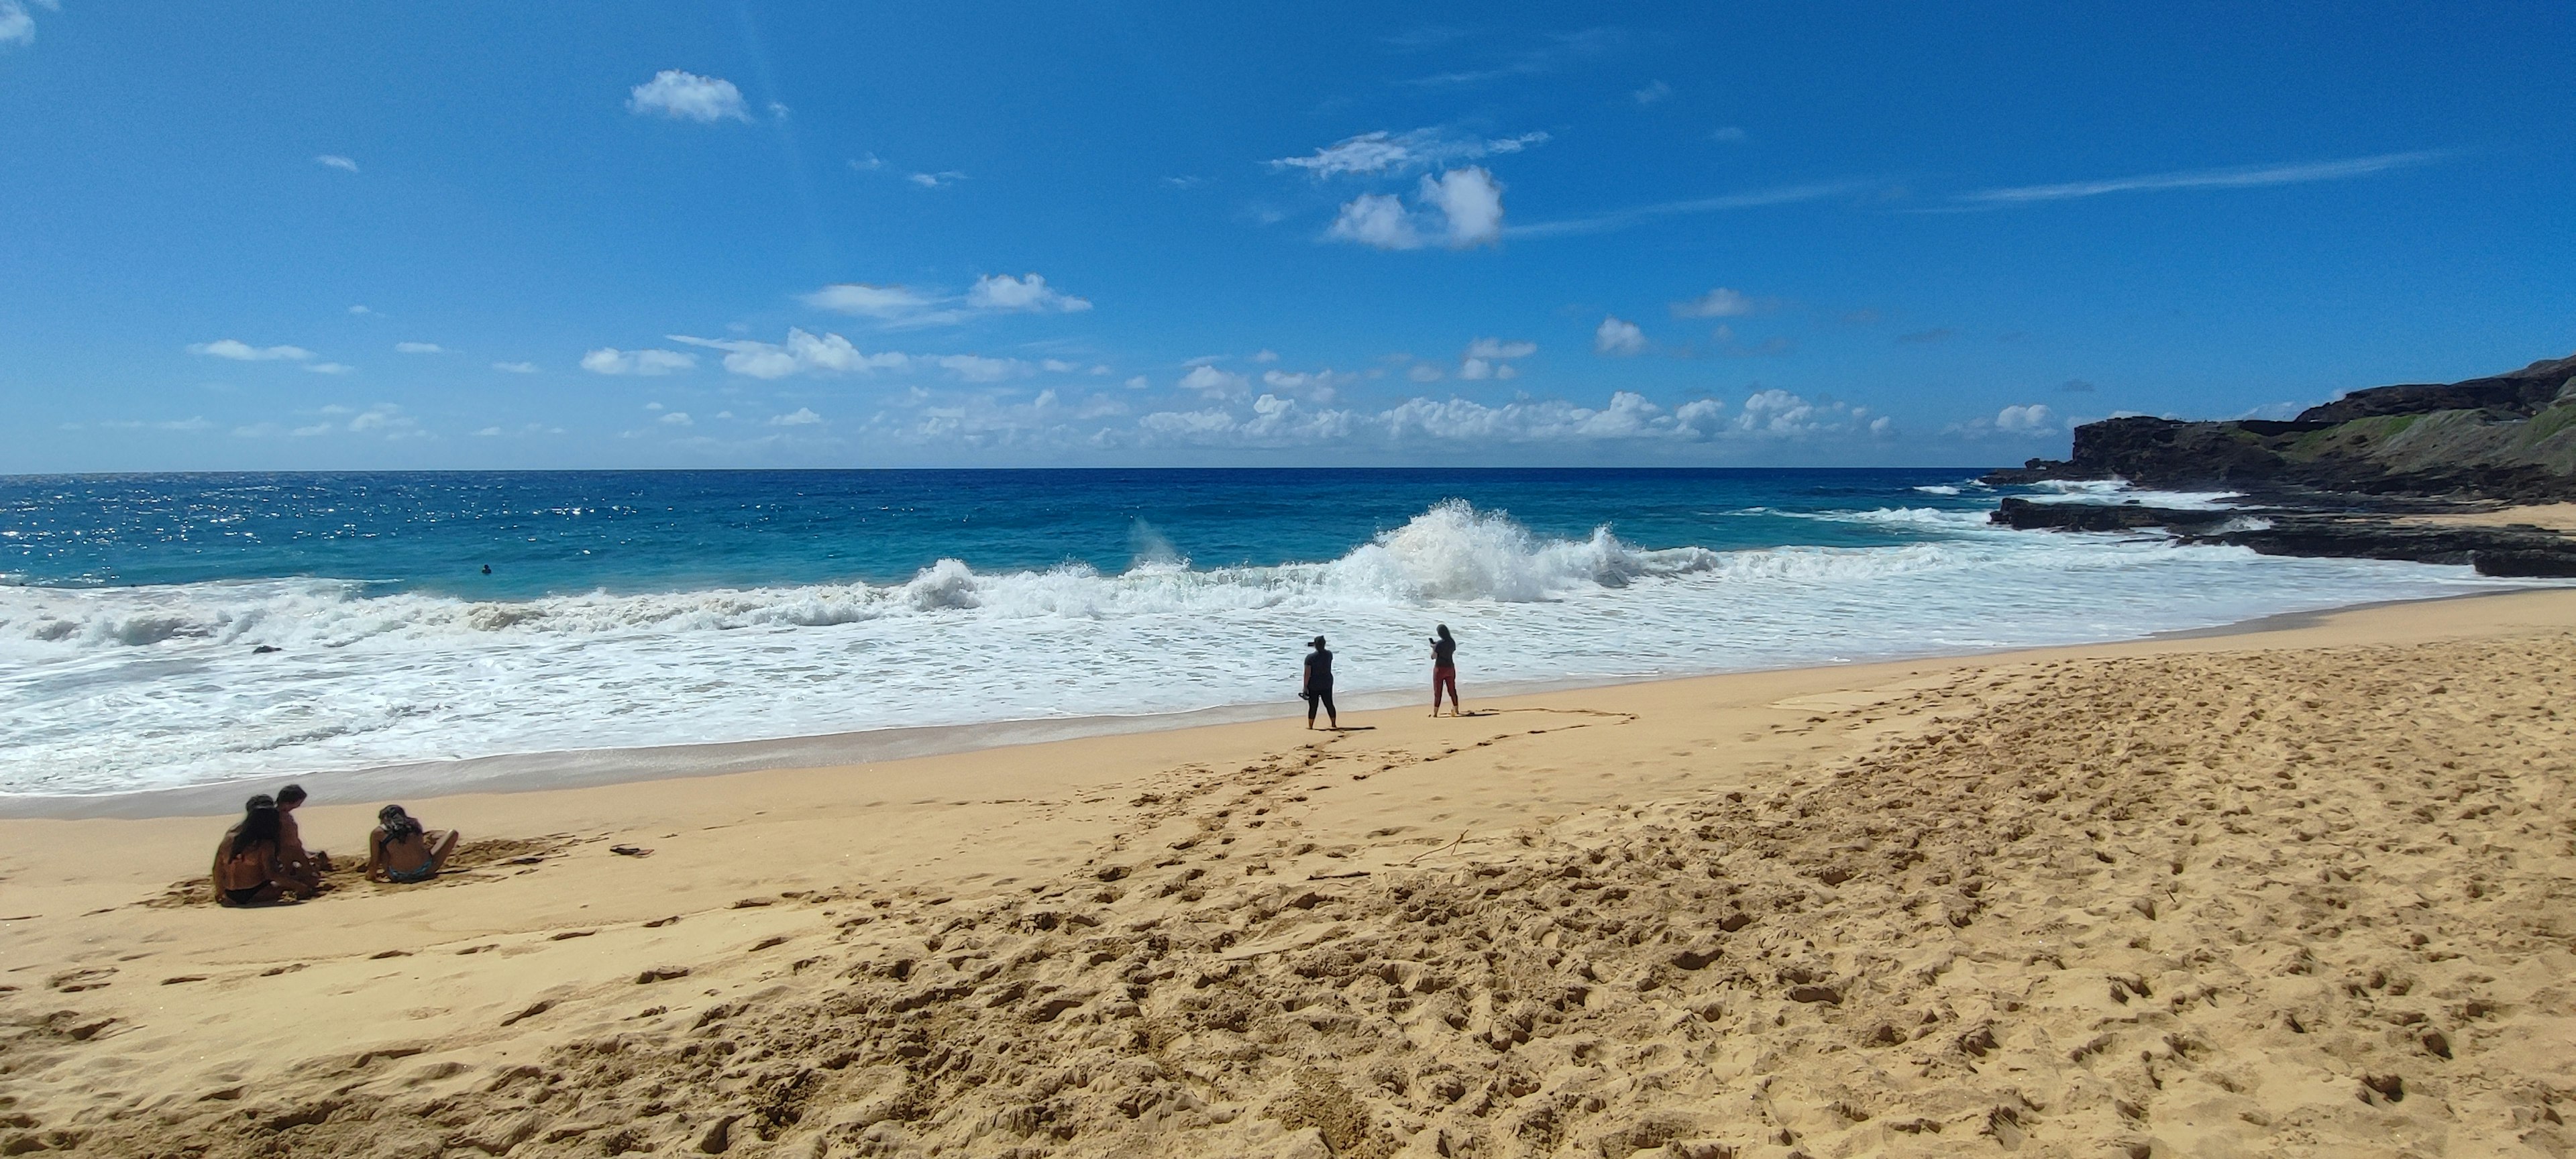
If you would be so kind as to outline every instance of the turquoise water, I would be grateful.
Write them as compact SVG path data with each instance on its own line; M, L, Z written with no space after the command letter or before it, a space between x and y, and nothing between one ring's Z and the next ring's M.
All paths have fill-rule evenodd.
M1345 694L1409 690L1423 680L1423 637L1440 621L1458 631L1464 686L1580 683L2121 638L2290 611L2500 587L2457 568L2365 561L2273 559L2143 535L2022 534L1984 523L2000 495L1959 470L1636 470L357 473L0 478L0 793L91 794L457 757L734 740L1288 702L1303 639L1331 636Z

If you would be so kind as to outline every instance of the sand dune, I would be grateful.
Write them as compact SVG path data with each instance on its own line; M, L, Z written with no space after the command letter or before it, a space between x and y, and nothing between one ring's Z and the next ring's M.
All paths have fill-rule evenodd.
M2576 1096L2576 700L2576 593L2545 593L2356 612L2295 631L1962 661L1725 678L1525 698L1458 721L1373 713L1370 730L1322 736L1276 723L1074 742L885 765L420 803L423 818L499 839L469 872L432 889L354 886L303 906L225 913L170 892L213 835L206 821L1 822L0 1152L96 1154L1397 1155L2566 1155L2576 1142L2557 1107ZM308 834L356 826L357 809L313 809Z

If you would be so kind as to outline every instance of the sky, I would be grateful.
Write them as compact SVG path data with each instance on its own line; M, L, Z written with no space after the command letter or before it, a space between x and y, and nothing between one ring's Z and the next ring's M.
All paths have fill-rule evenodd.
M2576 349L2576 93L2539 65L2576 47L2576 7L2562 3L2372 4L861 5L769 2L130 5L84 0L0 0L0 473L233 469L1261 465L1994 465L2066 453L2071 425L2119 413L2279 417L2352 388L2487 375Z

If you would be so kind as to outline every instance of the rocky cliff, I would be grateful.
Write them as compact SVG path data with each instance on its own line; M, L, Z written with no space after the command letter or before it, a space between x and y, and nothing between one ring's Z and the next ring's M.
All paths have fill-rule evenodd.
M2455 383L2395 385L2356 391L2285 421L2189 422L2141 416L2115 418L2078 427L2068 460L2031 460L2025 467L1988 475L1989 483L2122 479L2142 487L2173 490L2224 489L2265 495L2324 492L2386 496L2439 496L2524 502L2576 499L2576 357L2539 362L2507 374Z

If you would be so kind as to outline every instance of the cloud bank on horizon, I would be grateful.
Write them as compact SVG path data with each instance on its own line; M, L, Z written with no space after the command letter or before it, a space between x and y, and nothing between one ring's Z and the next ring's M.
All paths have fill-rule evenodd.
M166 14L172 27L86 0L0 0L0 77L34 114L0 122L0 149L24 162L15 276L0 280L0 388L31 421L0 437L10 470L336 465L503 466L1327 462L1992 463L2060 452L2073 425L2119 411L2221 414L2393 380L2463 377L2576 346L2546 293L2569 256L2570 120L2483 87L2400 83L2576 29L2569 12L2462 13L2437 35L2406 35L2345 14L2256 14L2217 38L2177 16L2026 14L2059 63L2032 63L1962 17L1921 11L1850 29L1821 14L1684 12L1607 27L1485 12L1355 38L1309 13L1202 13L1145 39L1077 12L1027 9L1006 20L686 3L665 16L538 11L473 53L413 26L498 17L390 13L376 36L278 14ZM365 58L366 69L291 68L248 82L248 44ZM1152 53L1162 71L1060 67L1074 53ZM536 45L573 39L608 46L578 69L552 68ZM2274 46L2295 35L2315 56L2288 88ZM1710 55L1751 42L1779 47L1712 74ZM940 45L975 44L972 75L940 65ZM2188 64L2196 92L2149 83ZM1851 79L1906 75L1902 95Z

